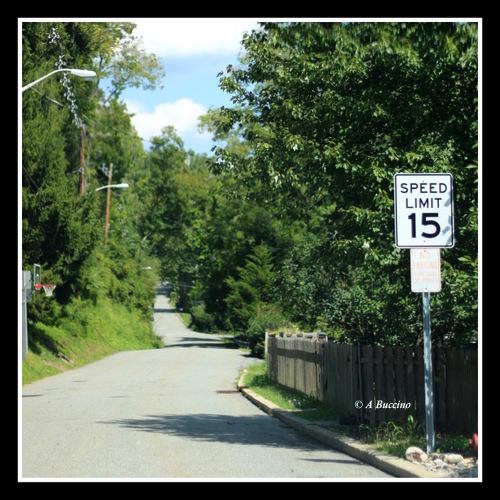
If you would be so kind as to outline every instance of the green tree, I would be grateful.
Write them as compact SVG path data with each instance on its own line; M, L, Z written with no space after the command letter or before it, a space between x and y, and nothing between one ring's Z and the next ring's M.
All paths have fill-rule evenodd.
M65 314L59 306L66 306L77 297L95 300L101 292L147 313L154 287L139 270L135 257L142 238L138 233L140 226L134 215L143 213L141 202L133 196L128 204L121 193L114 193L111 199L110 245L104 251L99 245L103 240L106 197L94 192L97 186L107 183L107 176L101 172L102 167L114 163L113 180L129 180L130 171L144 164L144 148L132 126L124 104L112 98L105 107L99 106L96 82L89 82L60 73L44 80L22 94L22 269L32 269L34 263L42 265L42 280L57 283L55 300L43 302L35 299L29 309L30 319L49 321L50 315ZM22 27L22 78L25 85L60 68L95 68L100 76L107 76L105 67L98 68L99 61L112 61L125 38L129 42L133 25L121 28L107 23L75 22L23 22ZM140 57L127 69L123 63L120 71L124 74L128 71L134 77L116 82L114 95L118 96L125 86L136 84L142 76L151 84L160 74L152 67L140 68Z
M162 64L155 54L146 53L141 38L132 34L137 25L129 22L101 22L95 24L95 37L99 50L96 60L98 76L98 85L101 79L110 79L110 87L109 94L104 97L104 104L113 99L118 99L122 92L127 88L133 87L137 88L141 87L145 90L154 90L158 84L162 88L161 79L165 74Z
M261 244L254 248L247 258L245 266L237 269L239 274L238 279L229 276L226 281L229 288L229 293L225 300L227 305L231 323L238 330L245 330L250 319L255 316L258 309L264 305L272 301L271 287L273 279L273 259L272 254L265 244Z
M449 172L454 177L457 244L453 250L442 251L443 272L447 285L436 301L436 336L451 335L459 343L477 334L477 226L478 32L476 23L263 23L262 27L243 38L246 55L243 67L229 67L220 80L222 89L232 94L233 107L220 109L213 122L222 132L237 131L251 149L251 155L220 146L215 150L217 159L211 166L214 172L229 171L248 185L259 183L268 198L281 199L283 209L305 221L323 210L323 230L329 232L318 248L325 252L334 281L332 291L319 293L314 299L323 309L321 316L330 318L329 328L341 330L344 339L351 339L363 332L374 342L396 339L401 342L418 342L421 336L412 311L420 308L419 299L409 291L409 253L394 248L393 179L397 172ZM305 275L321 277L308 268ZM311 267L311 263L302 260L302 266Z
M238 278L238 267L243 267L255 247L265 244L279 259L281 235L279 222L276 216L276 208L249 198L243 186L238 186L231 175L224 175L219 177L210 193L206 221L200 234L201 238L201 251L199 256L197 273L200 289L193 292L193 300L202 301L207 313L213 315L214 322L221 328L229 328L227 310L225 299L229 293L227 278Z
M97 240L95 221L96 208L92 201L78 198L78 164L71 161L76 157L71 152L75 137L80 137L84 114L91 114L91 107L96 104L91 95L93 84L69 78L66 74L49 78L22 94L22 145L23 269L32 269L33 264L39 263L45 273L44 278L58 284L58 298L64 302L73 294L80 267L91 252ZM91 31L88 26L74 23L22 23L23 81L27 84L55 70L61 64L71 67L91 67L95 53L91 41Z
M150 172L149 183L150 196L148 200L148 212L144 227L145 232L151 235L151 244L161 263L162 278L166 279L175 284L180 284L178 306L185 308L188 304L188 292L195 278L200 250L200 231L204 225L209 190L211 182L210 173L203 162L192 152L186 152L182 141L178 136L172 126L162 129L162 136L153 138L153 145L147 159L147 166Z

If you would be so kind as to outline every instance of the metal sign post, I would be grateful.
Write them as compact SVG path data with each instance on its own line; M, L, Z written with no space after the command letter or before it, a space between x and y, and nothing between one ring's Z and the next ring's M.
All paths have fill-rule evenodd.
M422 292L423 306L423 318L424 340L424 371L425 393L426 425L426 432L427 454L433 453L435 449L434 424L434 402L432 374L432 357L431 334L430 305L430 292Z
M31 302L31 272L26 270L22 271L22 357L23 361L26 361L26 356L28 349L28 333L27 310L27 303Z
M435 443L434 436L434 423L431 326L430 315L430 293L441 291L440 260L440 248L452 248L454 243L453 180L451 174L410 174L403 173L394 175L395 245L399 248L411 248L410 260L412 287L412 292L422 292L423 308L425 401L426 419L427 454L434 452Z
M432 354L431 331L430 306L430 292L438 292L441 290L440 256L440 248L429 249L425 248L411 248L410 253L411 281L411 288L413 292L422 292L424 349L424 373L425 395L426 423L427 454L434 452L434 413L433 402L434 404L432 373Z

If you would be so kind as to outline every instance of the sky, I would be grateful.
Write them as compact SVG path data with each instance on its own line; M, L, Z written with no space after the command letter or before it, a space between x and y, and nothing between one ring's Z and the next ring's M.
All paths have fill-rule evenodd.
M205 153L211 154L210 149L214 144L210 133L200 134L198 130L198 117L204 114L211 108L230 105L230 95L220 89L217 74L230 64L237 65L244 31L258 30L258 20L246 18L151 18L125 19L138 25L132 35L141 36L146 52L155 54L161 60L166 74L162 81L163 87L155 90L127 89L120 97L127 105L128 112L135 113L132 122L147 149L151 146L148 142L152 137L161 135L161 129L168 125L172 125L183 142L186 150L192 149L199 154Z
M244 31L258 30L258 21L269 20L260 18L131 18L108 19L101 20L126 21L134 22L137 26L132 34L141 36L146 53L152 53L161 59L166 75L162 81L162 87L155 90L127 89L120 97L127 105L128 112L133 113L132 122L144 142L144 148L149 149L151 137L161 135L161 129L168 125L172 125L183 142L186 150L192 149L197 153L211 154L210 150L214 144L210 133L200 134L198 130L198 117L206 113L211 107L230 106L230 95L223 92L219 87L218 73L225 70L229 64L237 65Z

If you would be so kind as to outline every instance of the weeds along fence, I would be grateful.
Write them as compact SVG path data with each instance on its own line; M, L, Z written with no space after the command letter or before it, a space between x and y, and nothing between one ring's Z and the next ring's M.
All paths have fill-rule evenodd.
M409 415L425 426L425 395L423 347L389 347L354 344L340 344L320 339L317 333L287 336L268 336L267 343L268 377L272 382L307 396L312 395L336 409L343 418L375 427L384 422L406 423ZM434 421L436 426L444 426L452 430L471 432L477 429L478 417L478 349L439 348L433 346L432 355L434 410Z

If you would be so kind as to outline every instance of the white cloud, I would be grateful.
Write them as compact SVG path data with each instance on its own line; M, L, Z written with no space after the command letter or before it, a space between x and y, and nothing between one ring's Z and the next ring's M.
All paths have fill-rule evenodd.
M142 139L149 140L154 136L160 136L162 128L172 124L176 130L177 134L188 146L188 142L193 140L201 138L197 129L199 116L205 114L208 110L202 105L195 102L190 98L181 98L174 102L169 102L160 104L155 107L153 112L148 112L141 101L126 101L128 112L136 114L132 118L132 123ZM207 140L211 137L209 133L205 133L203 139Z
M132 33L136 36L142 36L145 51L161 58L167 72L163 92L144 93L144 98L140 97L141 101L135 100L137 93L131 94L132 99L126 99L127 91L123 95L129 112L133 113L132 122L141 138L149 142L153 136L161 136L161 129L169 125L173 126L187 149L191 148L200 153L210 151L212 144L210 133L199 134L198 129L198 117L206 113L209 106L217 107L225 102L226 96L220 96L216 74L225 67L225 59L229 62L235 61L240 51L243 32L258 28L258 20L231 18L130 18L125 20L136 23L137 27ZM144 143L145 148L149 149L150 144ZM167 98L169 102L157 102Z
M159 57L170 57L175 58L208 54L234 54L239 52L243 32L258 28L258 20L233 18L159 18L147 19L130 19L138 25L133 34L137 36L142 36L146 52L155 54Z

